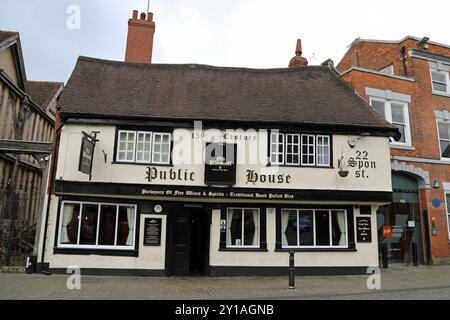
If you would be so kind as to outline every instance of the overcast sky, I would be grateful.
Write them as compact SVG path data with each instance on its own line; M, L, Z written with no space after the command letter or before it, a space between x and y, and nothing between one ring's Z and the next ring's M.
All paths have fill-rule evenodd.
M259 68L286 67L295 50L296 38L302 38L304 56L310 60L310 64L319 64L329 57L337 63L345 52L348 45L356 38L399 40L408 34L419 37L428 36L433 41L450 44L450 27L449 20L450 4L449 0L407 1L381 0L374 1L348 0L335 1L327 0L178 0L150 0L150 9L154 14L156 28L153 58L153 63L197 63L224 66L254 67ZM67 81L79 55L123 61L128 21L133 10L146 11L148 0L0 0L0 29L20 32L28 80ZM67 29L68 16L67 10L70 5L78 5L81 13L80 29Z

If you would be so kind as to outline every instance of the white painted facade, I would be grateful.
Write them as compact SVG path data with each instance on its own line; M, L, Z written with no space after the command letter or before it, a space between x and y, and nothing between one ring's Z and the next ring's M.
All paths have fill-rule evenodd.
M135 194L102 194L100 190L93 194L66 192L62 190L52 197L49 213L45 255L44 260L53 269L64 269L71 265L77 265L84 269L127 270L157 270L163 272L167 267L167 242L168 217L165 208L167 202L174 202L182 206L188 203L220 204L224 208L251 203L265 211L266 239L267 249L259 251L234 251L220 250L221 224L221 208L205 208L211 214L209 254L209 267L288 267L288 252L276 248L277 213L285 204L291 206L314 205L318 208L325 205L347 205L353 208L352 224L356 226L356 218L361 216L360 206L370 206L371 242L359 243L356 239L356 227L353 231L354 247L350 250L302 250L295 254L296 267L365 267L378 265L378 246L376 220L376 209L385 202L359 198L342 200L288 200L284 198L260 199L232 199L200 197L180 197L172 199L168 196L151 195L144 192ZM64 124L61 134L56 175L56 181L123 184L150 188L154 185L172 187L182 186L195 187L206 187L204 180L204 146L207 141L221 141L237 143L236 188L252 189L256 193L260 190L295 190L316 191L374 192L392 192L390 161L389 138L376 136L332 134L332 162L330 167L267 166L268 131L241 130L234 132L204 130L200 132L193 129L174 128L172 151L173 163L167 166L116 163L115 158L117 145L116 140L118 127L111 125L84 125ZM59 210L61 201L74 196L83 199L105 199L104 202L125 201L129 203L148 203L151 207L159 203L163 208L162 214L140 212L141 205L138 206L136 231L137 256L119 256L89 252L73 254L57 253L53 250L60 244L55 240L60 228ZM91 181L88 175L78 171L80 149L83 132L98 131L94 155ZM143 246L144 222L145 217L162 218L161 241L159 246ZM155 178L148 181L146 171L149 166L161 171L178 170L193 179L175 180ZM259 175L275 175L284 177L280 183L259 182L248 182L248 170L252 170ZM338 160L356 165L344 168L350 173L345 177L340 177ZM210 190L220 192L225 187L213 186Z

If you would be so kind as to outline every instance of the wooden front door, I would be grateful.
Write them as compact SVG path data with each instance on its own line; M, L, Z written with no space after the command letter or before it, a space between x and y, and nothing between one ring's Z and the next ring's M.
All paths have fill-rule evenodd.
M172 232L172 238L170 264L170 270L172 275L181 276L185 276L190 274L190 258L191 236L191 213L187 210L185 211L179 212L173 217Z

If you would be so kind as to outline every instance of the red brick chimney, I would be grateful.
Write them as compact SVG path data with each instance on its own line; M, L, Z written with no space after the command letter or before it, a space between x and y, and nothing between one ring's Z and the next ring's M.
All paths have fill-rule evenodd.
M153 13L146 14L142 11L138 20L138 11L134 10L131 18L128 22L128 31L125 58L125 62L147 63L151 63L152 57L153 41L155 29L155 24L153 21Z
M297 41L295 55L290 61L289 64L289 68L294 68L307 66L309 64L308 63L307 59L301 56L302 54L302 48L301 39L298 39Z

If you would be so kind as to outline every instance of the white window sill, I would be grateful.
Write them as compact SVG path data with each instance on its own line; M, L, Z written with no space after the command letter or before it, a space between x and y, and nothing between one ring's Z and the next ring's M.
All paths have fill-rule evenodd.
M446 97L450 97L450 93L448 93L437 91L432 91L432 94Z
M390 148L394 149L398 149L405 150L414 151L415 149L416 148L410 145L404 144L400 144L390 143Z

